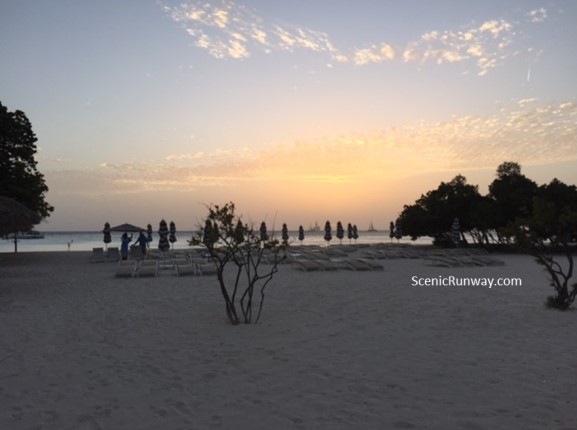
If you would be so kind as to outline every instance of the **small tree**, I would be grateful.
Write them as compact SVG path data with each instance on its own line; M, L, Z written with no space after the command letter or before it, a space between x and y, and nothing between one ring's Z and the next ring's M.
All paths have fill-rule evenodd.
M266 232L266 226L263 221L259 230L255 231L251 225L243 223L240 217L235 214L235 204L230 202L222 206L212 205L207 208L209 212L203 228L188 242L192 245L203 246L207 249L210 259L216 266L219 285L225 302L226 315L231 324L236 325L242 322L246 324L257 323L261 316L265 296L264 291L278 269L278 265L286 258L286 245L282 244ZM232 282L226 272L227 267L232 267ZM254 319L253 308L255 301L258 305L258 310ZM263 269L263 263L271 263ZM254 297L258 289L260 297Z
M563 183L555 179L551 183L539 187L537 194L533 201L531 217L523 220L517 219L516 241L535 256L537 263L543 266L549 275L555 295L547 297L546 302L547 307L561 310L565 310L569 308L577 296L577 282L570 286L574 265L573 254L576 250L575 241L577 234L577 188ZM559 255L564 255L567 260L566 267L558 262Z

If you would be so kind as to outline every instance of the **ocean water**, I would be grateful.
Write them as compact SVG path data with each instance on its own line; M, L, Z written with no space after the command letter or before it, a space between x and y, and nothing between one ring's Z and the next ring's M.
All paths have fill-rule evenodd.
M102 232L44 232L44 239L19 239L17 245L19 252L79 251L90 251L96 247L105 247ZM366 232L360 231L356 244L368 244L387 243L391 242L388 231ZM189 231L176 232L177 241L172 245L175 250L190 249L188 242L191 238L193 233ZM305 238L302 242L303 245L326 245L323 232L305 232ZM7 253L14 252L14 245L13 240L0 239L0 253ZM120 247L122 233L118 232L111 233L112 239L108 246ZM399 243L424 244L431 244L431 238L421 238L416 241L412 241L407 238L402 238ZM289 232L291 246L298 246L302 243L298 239L298 232ZM333 231L333 237L329 246L338 246L340 242ZM154 232L151 247L158 247L158 234ZM346 245L350 241L345 238L341 242ZM280 232L277 233L280 239ZM133 235L135 240L137 235Z

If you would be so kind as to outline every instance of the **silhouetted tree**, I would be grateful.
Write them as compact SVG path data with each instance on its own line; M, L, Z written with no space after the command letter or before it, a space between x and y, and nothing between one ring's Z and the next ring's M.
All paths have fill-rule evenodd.
M37 163L34 157L37 151L36 143L37 138L32 129L31 123L23 112L18 110L10 112L0 102L0 195L12 198L38 214L42 218L49 217L54 208L45 201L45 195L48 189L43 176L37 169Z
M452 243L450 233L452 223L455 217L459 218L462 231L469 231L473 228L472 217L475 206L480 202L482 198L478 191L478 186L468 185L465 176L459 175L447 183L442 182L436 190L430 191L423 195L412 206L405 206L400 216L399 224L404 235L408 235L413 240L421 236L432 236L437 243Z
M564 310L569 308L577 295L577 283L569 285L573 272L574 263L573 254L576 250L575 243L577 239L577 187L564 184L555 178L549 184L539 187L534 199L530 218L517 219L516 242L534 254L538 263L544 266L550 277L552 286L556 294L547 298L546 306L557 309ZM567 258L567 265L562 265L556 259L560 253Z
M397 219L395 224L394 233L395 231L395 236L393 236L397 239L398 243L403 236L403 232L400 219Z
M536 194L538 188L536 183L521 174L521 167L518 163L512 162L505 162L498 166L496 173L497 177L489 186L489 197L497 204L493 206L492 227L499 233L499 242L508 242L512 231L510 227L514 225L517 219L521 218L525 219L531 216L533 205L533 199Z

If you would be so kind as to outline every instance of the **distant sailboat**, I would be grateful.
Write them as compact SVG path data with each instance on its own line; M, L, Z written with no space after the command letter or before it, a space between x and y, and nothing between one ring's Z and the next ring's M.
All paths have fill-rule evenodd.
M378 230L374 228L374 226L372 220L371 221L369 227L367 231L370 232L377 232Z
M308 232L319 232L320 230L320 225L319 227L318 222L315 221L315 225L313 226L309 226Z

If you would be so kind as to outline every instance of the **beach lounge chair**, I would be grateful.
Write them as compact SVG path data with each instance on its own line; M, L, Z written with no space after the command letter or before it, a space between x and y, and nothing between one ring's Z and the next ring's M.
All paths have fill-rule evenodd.
M346 259L341 262L341 266L343 269L357 271L367 271L372 270L370 266L365 262L355 258L349 258L351 259Z
M137 269L137 265L135 261L122 260L118 262L115 274L115 277L134 277Z
M377 261L372 260L368 259L358 258L357 259L358 262L364 264L370 269L367 270L383 270L383 265Z
M497 258L486 256L478 255L476 255L471 257L471 259L479 262L487 266L492 266L505 265L504 261Z
M425 259L425 265L439 267L460 267L461 265L459 261L451 257L446 256L434 255L435 256L430 256Z
M156 260L142 260L137 264L137 268L135 272L135 277L144 277L149 276L156 277L158 273L158 264Z
M143 259L144 256L142 252L142 248L138 245L134 245L130 246L130 258L135 260L139 260Z
M324 270L320 264L313 260L300 259L296 259L292 264L292 267L298 270L305 271L320 271Z
M209 262L209 263L198 264L196 265L197 269L197 273L200 275L216 274L217 273L217 269L214 263Z
M314 260L313 261L313 262L319 265L323 271L333 271L338 270L338 262L330 260L318 259Z
M103 262L105 261L104 252L103 248L99 247L97 247L92 250L91 262Z
M174 264L177 277L178 276L197 275L198 273L197 265L193 263L188 259L175 259Z
M117 247L109 247L107 251L107 253L106 260L109 261L116 262L120 260L120 255L119 248Z

